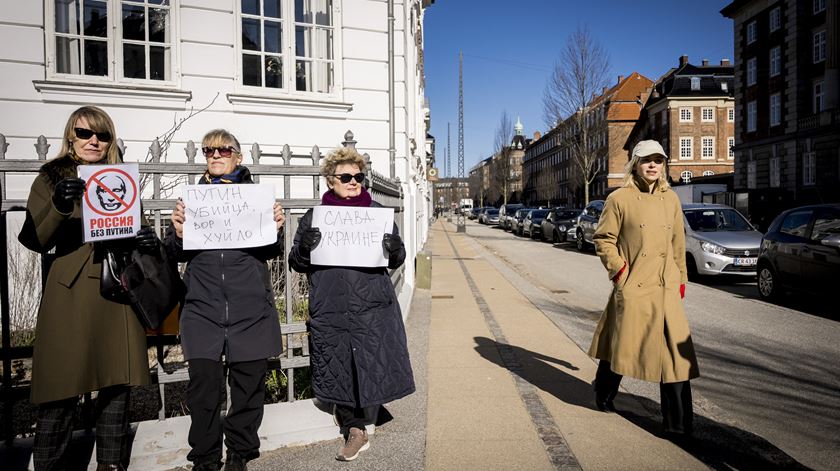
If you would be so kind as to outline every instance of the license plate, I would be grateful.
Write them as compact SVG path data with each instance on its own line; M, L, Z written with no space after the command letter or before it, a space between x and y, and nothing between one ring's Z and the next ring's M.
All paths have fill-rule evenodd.
M756 265L757 261L757 258L753 257L749 257L751 258L735 258L734 265L739 266L752 266Z

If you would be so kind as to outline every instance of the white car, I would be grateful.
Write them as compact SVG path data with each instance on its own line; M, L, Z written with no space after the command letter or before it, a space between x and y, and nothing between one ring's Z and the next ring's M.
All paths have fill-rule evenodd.
M736 209L725 205L717 204L696 203L682 205L685 218L686 242L686 262L689 274L710 275L727 275L755 276L757 259L762 236Z

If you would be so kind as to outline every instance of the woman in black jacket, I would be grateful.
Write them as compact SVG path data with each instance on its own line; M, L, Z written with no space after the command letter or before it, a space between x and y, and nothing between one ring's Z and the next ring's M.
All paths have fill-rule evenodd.
M349 432L335 459L349 462L369 447L365 426L367 421L365 410L376 410L379 406L412 393L415 388L407 347L405 332L400 307L386 267L319 266L311 264L310 253L320 242L321 234L318 228L311 227L313 210L309 210L300 221L289 256L289 264L295 271L308 274L310 283L309 306L309 326L314 395L321 401L335 404L338 421ZM322 196L322 205L372 207L380 207L363 186L365 161L354 149L341 148L327 155L320 172L326 179L329 190ZM382 245L388 256L388 268L397 268L404 263L406 252L395 224L392 233L384 236Z
M274 206L274 218L277 229L276 243L267 246L243 249L183 250L183 225L190 222L185 219L185 205L179 200L172 215L172 222L166 234L165 245L170 254L188 263L184 276L186 294L180 320L180 335L185 357L189 364L189 383L186 400L192 417L188 440L192 448L187 458L194 463L194 470L218 470L222 455L222 437L223 427L227 451L225 470L246 469L246 462L259 456L258 429L262 421L267 358L280 354L282 345L279 320L266 261L283 254L283 211L278 202ZM249 170L241 164L241 148L237 139L226 130L212 130L203 137L202 151L207 160L207 170L198 184L222 184L253 183ZM220 401L224 394L223 356L228 369L228 380L231 392L231 406L222 425L220 418Z

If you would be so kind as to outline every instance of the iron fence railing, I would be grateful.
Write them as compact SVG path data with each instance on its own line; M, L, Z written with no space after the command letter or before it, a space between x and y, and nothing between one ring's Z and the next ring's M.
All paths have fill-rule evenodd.
M309 353L305 320L295 320L294 312L305 312L306 279L290 270L286 262L298 222L304 211L320 203L319 164L322 154L317 145L307 155L293 154L287 144L279 154L265 153L256 142L251 146L250 153L253 163L247 165L257 181L262 177L283 177L283 197L280 201L286 213L285 247L283 257L270 262L273 272L279 275L275 281L275 292L283 307L280 313L284 348L280 357L269 360L269 369L284 370L287 378L287 401L295 401L294 369L309 367ZM0 351L3 368L1 398L3 405L3 435L7 441L12 440L17 432L13 428L13 409L15 402L27 400L29 387L12 385L12 361L31 358L33 350L32 346L12 347L11 342L9 302L9 284L7 225L9 211L22 211L26 200L7 198L7 174L35 174L45 162L49 148L45 136L38 137L35 144L36 158L6 159L8 147L5 136L0 133L0 196L2 200L0 222L0 305L2 328L2 347ZM162 144L156 140L150 145L148 161L138 163L142 180L151 184L151 197L142 199L144 213L148 215L158 233L162 235L165 228L164 218L174 207L176 198L170 194L165 195L164 183L181 178L183 183L194 183L207 167L204 163L194 161L198 150L194 141L189 141L184 149L188 162L165 162ZM176 335L148 336L149 346L157 349L157 365L150 369L153 379L159 386L160 402L159 419L165 420L164 384L188 380L187 369L165 364L163 350L164 346L179 343ZM392 180L368 167L366 185L375 200L399 213L403 211L403 191L399 179ZM293 177L310 177L312 181L310 197L291 197ZM404 267L390 273L397 292L402 289L404 278ZM344 137L343 145L355 148L357 144L349 130ZM403 217L395 217L395 221L402 233ZM299 182L294 189L297 194L301 186ZM116 143L124 151L122 140ZM363 155L370 164L369 155ZM273 163L263 163L265 158Z

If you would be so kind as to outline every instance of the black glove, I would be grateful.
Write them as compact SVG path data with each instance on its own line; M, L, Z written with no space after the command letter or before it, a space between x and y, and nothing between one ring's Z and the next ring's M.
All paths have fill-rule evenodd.
M136 245L138 250L144 253L153 253L158 250L159 244L159 240L154 229L147 226L148 227L143 227L136 233L135 238Z
M306 229L302 235L299 242L299 246L300 250L303 254L307 255L318 245L321 240L321 233L318 227Z
M402 246L402 241L399 235L386 233L383 237L382 244L383 248L387 251L389 255L392 255L399 251Z
M85 191L85 181L78 178L65 178L56 184L53 193L52 200L55 207L58 211L65 214L72 212L74 208L75 200L80 199Z

